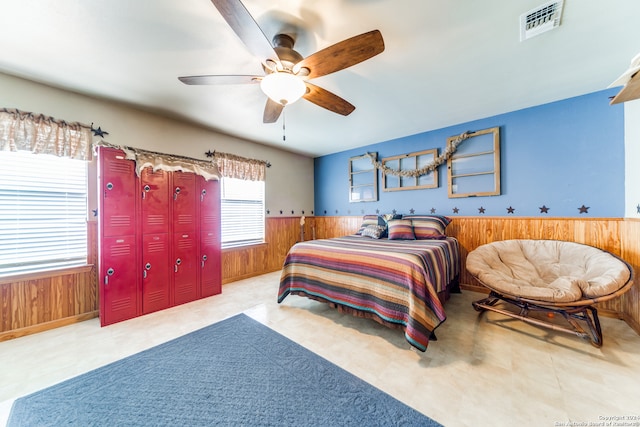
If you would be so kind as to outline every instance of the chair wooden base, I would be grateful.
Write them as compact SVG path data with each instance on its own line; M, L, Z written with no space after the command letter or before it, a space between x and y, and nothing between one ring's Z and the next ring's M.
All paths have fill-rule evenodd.
M475 310L480 312L489 311L495 312L538 326L574 334L583 338L589 339L592 345L599 348L603 343L603 336L596 308L590 305L568 306L546 306L542 304L528 300L523 300L511 298L500 294L492 290L488 297L474 302L472 304ZM571 327L567 327L529 316L531 312L537 312L550 313L562 315ZM500 302L504 302L512 306L519 308L519 312L510 311L495 306ZM588 332L580 324L580 323L586 324Z

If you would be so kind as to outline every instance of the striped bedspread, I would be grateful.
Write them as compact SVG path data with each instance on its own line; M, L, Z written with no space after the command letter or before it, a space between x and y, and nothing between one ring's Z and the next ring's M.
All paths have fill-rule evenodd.
M278 303L282 302L290 293L319 298L360 311L371 313L388 323L402 325L408 342L422 351L426 350L431 332L446 319L445 311L437 295L459 274L459 247L456 239L436 240L378 240L354 235L331 239L302 242L293 246L286 257L279 286Z

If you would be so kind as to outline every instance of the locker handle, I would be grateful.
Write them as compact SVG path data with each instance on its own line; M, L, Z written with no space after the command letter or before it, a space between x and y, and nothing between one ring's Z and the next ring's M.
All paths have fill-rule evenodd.
M178 264L174 265L174 272L177 273L178 271L178 265L176 265Z
M203 254L202 257L201 267L203 268L205 267L205 263L207 259L207 255L205 254Z
M143 190L142 195L142 199L145 199L146 197L146 192L149 192L150 190L150 186L148 184L143 187L144 192Z
M109 268L106 272L107 275L104 278L104 284L107 285L109 284L109 276L112 276L115 272L116 271L112 268Z
M146 279L147 277L147 271L145 270L143 270L143 279Z
M206 189L202 189L201 196L201 203L204 199L205 194L206 196Z
M180 187L176 187L174 191L174 200L177 200L177 198L181 190L180 191Z

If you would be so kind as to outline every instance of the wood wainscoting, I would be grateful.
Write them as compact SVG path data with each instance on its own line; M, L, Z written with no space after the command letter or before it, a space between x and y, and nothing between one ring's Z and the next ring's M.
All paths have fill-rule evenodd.
M615 218L611 219L519 217L515 218L495 217L456 217L446 230L460 241L462 269L460 280L463 289L487 292L487 289L477 283L464 267L467 254L480 245L498 240L515 239L550 239L572 241L598 247L619 256L632 265L635 271L640 273L640 220ZM266 224L266 244L248 248L223 251L223 284L237 280L278 270L282 267L288 249L300 239L300 217L268 218ZM304 240L338 237L355 233L360 226L361 216L306 217ZM625 294L618 298L596 305L603 315L622 318L640 335L640 285L636 284Z
M0 341L11 339L98 317L97 267L97 221L88 221L88 265L80 267L70 268L53 272L28 274L22 277L14 277L10 280L0 280Z
M62 272L54 276L40 277L30 277L22 281L0 282L0 341L25 335L98 316L97 279L97 224L93 220L88 226L89 253L88 266L78 270ZM462 266L461 283L463 289L484 291L464 269L466 254L480 245L497 240L520 238L553 239L579 242L601 248L619 256L631 264L636 272L640 273L640 219L547 218L455 217L446 232L460 240ZM292 245L301 240L300 217L269 217L266 221L265 243L249 247L224 250L222 256L222 270L223 284L280 270L288 251ZM360 225L362 216L330 216L326 217L307 217L303 228L305 240L337 237L355 233ZM599 304L598 308L603 314L623 319L640 335L640 285L636 284L625 294L614 300Z

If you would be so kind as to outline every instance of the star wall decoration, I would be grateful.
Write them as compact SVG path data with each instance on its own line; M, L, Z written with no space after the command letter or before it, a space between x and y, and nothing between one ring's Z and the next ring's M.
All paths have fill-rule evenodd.
M481 206L478 210L480 214L484 214L485 212L485 208Z
M109 132L102 130L99 126L96 130L93 126L93 122L91 125L91 131L93 132L94 136L97 136L104 137L104 136L109 134Z
M544 205L541 207L539 207L540 211L540 213L548 213L549 209L549 208Z
M410 214L414 214L415 212L415 211L412 207L410 210Z
M283 214L283 210L281 210L279 211L281 215Z
M578 208L580 214L584 213L588 213L588 209L591 207L587 207L583 204L582 206Z
M637 213L639 213L640 215L640 204L638 204L637 207Z
M378 209L376 209L376 214L379 214L380 212L380 210Z
M268 208L266 212L267 214L268 216L270 214L270 210Z
M453 213L457 214L458 212L459 214L459 208L455 207L453 209Z
M431 214L435 214L436 210L435 208L431 208L430 211Z
M207 158L211 158L215 156L215 149L213 152L210 150L208 150L208 151L204 153Z
M397 210L395 209L393 209L392 212L394 215L397 214Z
M507 213L510 214L514 214L515 210L514 208L510 206L510 207L507 208Z

